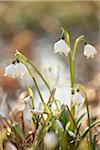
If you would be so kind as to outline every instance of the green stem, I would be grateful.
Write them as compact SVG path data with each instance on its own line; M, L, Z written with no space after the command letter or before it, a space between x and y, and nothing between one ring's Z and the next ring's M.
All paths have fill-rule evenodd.
M71 84L72 92L74 92L74 62L72 60L72 52L71 52L69 54L68 56L68 60L70 67L70 80ZM67 44L70 49L70 51L72 51L71 50L70 39L69 34L66 32L65 31L63 28L61 28L65 38L65 40Z
M71 119L72 119L74 127L76 128L77 134L78 132L80 136L80 134L75 121L71 112L70 111L68 106L66 105L68 111Z
M81 41L85 41L84 36L82 35L78 37L75 41L73 53L72 58L73 61L75 61L76 51L77 53L77 48L79 44Z
M32 73L26 63L25 63L21 61L26 67L29 73L33 80L38 93L42 102L44 103L44 101L39 88L37 83Z
M72 91L74 91L74 63L72 61L71 53L69 53L68 58L69 63L70 67L70 78Z
M89 128L91 125L90 115L89 111L88 100L86 95L86 106L88 119L88 124ZM92 147L92 135L91 130L90 128L89 133L90 141Z
M43 103L44 107L47 112L51 112L47 105L44 101L41 93L37 83L32 73L26 63L21 61L26 67L28 71L34 82L36 88L41 100Z
M34 108L34 97L33 92L31 86L28 86L28 91L31 97L32 107L33 110Z
M89 110L88 102L87 95L85 89L82 85L79 85L79 87L83 90L85 97L85 101L87 112L88 121L87 124L88 122L88 127L92 126L91 125L90 115ZM89 136L91 145L92 147L92 137L91 128L89 131Z
M41 78L48 89L51 94L51 90L49 85L42 75L39 71L31 61L26 58L28 57L26 57L21 53L17 50L16 49L15 57L18 59L30 64L32 67L37 73Z
M41 78L45 84L51 94L51 90L49 85L42 75L39 71L30 60L27 60L27 61L33 68Z

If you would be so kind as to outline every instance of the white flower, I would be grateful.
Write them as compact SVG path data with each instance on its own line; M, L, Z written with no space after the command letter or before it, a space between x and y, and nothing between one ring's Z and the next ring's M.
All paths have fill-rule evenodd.
M73 104L78 106L84 103L85 100L81 93L76 91L72 98L72 102Z
M10 142L8 141L9 142L5 143L5 149L8 150L17 150L16 146Z
M39 114L37 115L43 114L43 111L39 109L36 109L36 108L30 111L34 114Z
M88 58L94 58L95 54L96 56L97 51L94 46L90 45L91 44L86 44L84 47L84 55Z
M44 138L44 142L45 146L49 149L53 149L57 146L58 142L58 140L56 134L53 132L49 132L45 134Z
M19 62L20 63L16 62L18 63L15 62L15 64L10 64L10 65L6 67L5 71L5 75L6 75L13 78L20 77L21 77L28 72L25 66L23 65L25 64L23 64Z
M61 122L57 119L56 122L57 126L62 129L63 129L63 126Z
M54 53L58 53L63 54L67 56L70 51L70 49L66 43L65 40L61 39L55 43L54 46Z
M16 69L18 78L19 77L23 76L26 72L27 74L27 70L25 66L25 65L19 62L20 63L16 63Z
M10 64L10 65L6 67L5 71L5 75L6 75L13 78L16 76L16 66L14 64Z
M75 138L76 137L74 133L70 130L68 130L68 134L72 137Z

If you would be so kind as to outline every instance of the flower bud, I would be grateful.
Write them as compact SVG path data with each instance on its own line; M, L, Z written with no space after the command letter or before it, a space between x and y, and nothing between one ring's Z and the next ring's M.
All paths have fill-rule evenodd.
M58 144L58 140L56 134L53 132L49 132L45 134L44 138L44 142L45 146L49 149L53 149L56 148L57 144Z

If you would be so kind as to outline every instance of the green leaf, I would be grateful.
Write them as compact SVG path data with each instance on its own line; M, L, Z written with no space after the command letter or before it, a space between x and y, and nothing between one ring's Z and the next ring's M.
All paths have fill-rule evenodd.
M91 128L93 128L95 125L100 124L100 120L97 121L93 123L82 132L81 137L81 138L85 138Z
M76 124L79 125L80 125L82 119L86 114L87 113L83 113L76 121Z
M59 130L58 136L59 146L60 148L61 146L61 150L68 150L68 144L67 140L66 131Z
M22 140L23 142L24 138L24 134L22 130L18 124L15 124L14 123L13 128L16 133Z
M96 150L96 135L94 135L93 140L93 150Z
M90 150L89 146L86 140L84 139L82 139L79 143L77 150Z
M68 112L64 107L64 110L62 111L60 116L59 119L64 127L65 127L69 120L69 116Z

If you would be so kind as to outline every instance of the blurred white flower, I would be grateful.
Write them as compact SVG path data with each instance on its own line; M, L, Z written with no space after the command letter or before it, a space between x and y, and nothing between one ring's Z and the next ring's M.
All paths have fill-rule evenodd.
M23 102L27 103L27 102L31 100L31 97L30 96L26 96L23 100Z
M27 102L31 100L30 96L29 96L25 97L25 98L18 101L16 105L16 109L20 111L24 111L26 107Z
M61 103L62 104L64 104L70 106L72 97L71 91L69 87L70 86L66 87L68 86L57 86L56 89L55 95L55 99L59 100Z
M16 76L16 66L13 64L11 64L5 68L5 75L10 77L15 78Z
M66 57L70 51L70 49L66 43L65 40L61 39L55 43L54 46L54 53L57 53L64 54Z
M49 132L45 134L44 138L44 142L45 146L49 149L53 149L56 148L57 144L58 144L58 140L56 134L53 132Z
M18 78L21 77L19 78L24 77L22 76L28 72L25 66L23 66L25 65L19 62L15 62L17 63L11 64L10 65L6 67L5 71L5 75L6 75L13 78L17 78L18 76Z
M43 114L43 111L39 109L35 109L37 108L33 109L32 108L31 113L41 115L39 114Z
M17 147L16 149L15 145L8 141L9 142L5 143L5 149L8 150L17 150Z
M16 105L16 109L20 111L24 111L25 109L25 103L21 102Z
M26 71L28 72L24 74L20 77L22 77L20 81L21 85L26 88L28 86L33 86L33 80L28 71Z
M84 55L88 58L94 58L94 57L97 53L97 51L94 46L90 45L91 44L86 44L84 47Z
M78 91L77 91L73 94L72 101L73 104L78 106L83 104L85 100L82 94Z

